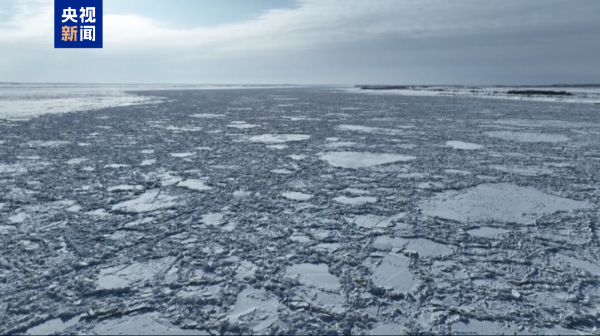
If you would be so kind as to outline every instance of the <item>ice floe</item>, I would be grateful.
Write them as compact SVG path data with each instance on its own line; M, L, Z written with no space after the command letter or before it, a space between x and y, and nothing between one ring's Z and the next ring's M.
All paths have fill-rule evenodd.
M492 132L484 132L484 134L490 137L497 138L504 140L528 143L543 142L555 143L568 141L571 139L566 136L559 134L536 133L528 132L522 132L500 131L494 131Z
M365 126L357 125L339 125L338 127L340 130L353 131L369 133L388 134L398 134L402 132L401 130L384 128L369 127ZM405 126L404 128L410 128L406 126Z
M195 155L195 153L191 152L185 152L181 153L170 153L169 155L170 157L179 158L184 158L189 157Z
M193 179L187 179L187 180L177 183L177 186L187 188L193 190L199 191L203 191L212 190L213 188L209 186L206 185L206 181L205 180Z
M150 159L146 160L143 160L140 164L140 166L148 166L152 165L156 163L156 159Z
M313 196L314 195L298 192L293 191L289 192L286 192L282 193L282 196L286 198L291 200L302 201L308 200L312 198Z
M380 236L373 242L373 247L380 249L389 250L393 248L399 248L408 252L416 252L421 257L428 257L444 255L448 255L452 253L452 249L445 245L427 239L419 238L413 238L409 239L397 237L393 238L386 236Z
M490 227L484 227L481 227L467 231L468 234L474 236L478 237L491 238L499 238L503 236L505 234L509 232L508 230Z
M209 225L215 226L223 224L224 213L223 213L217 212L219 213L209 213L202 215L201 220L204 224Z
M370 335L402 335L406 334L405 328L401 325L396 323L387 323L389 324L384 324L374 328L370 330Z
M366 215L360 215L353 217L346 217L346 222L354 224L358 226L358 227L373 228L377 227L384 228L392 225L394 221L401 219L405 217L405 213L401 213L396 215L387 217L388 216Z
M336 290L340 289L340 283L337 277L329 273L327 264L313 264L306 263L302 264L298 264L286 267L286 275L297 279L302 284L315 287L320 289L331 290Z
M108 164L103 167L105 168L114 169L118 169L130 167L129 166L128 164Z
M86 158L75 158L67 161L66 162L67 165L73 165L80 164L89 160Z
M182 329L172 324L166 319L160 318L159 313L153 312L130 316L126 315L119 318L114 318L101 321L93 328L92 333L96 335L178 335L210 335L206 331L194 329Z
M420 206L427 215L465 222L483 222L490 220L501 222L524 224L531 222L540 215L552 213L558 211L566 211L586 208L590 206L585 202L572 200L543 193L530 187L522 187L505 183L482 184L464 191L446 191L429 200L420 202Z
M338 203L350 205L359 205L369 203L373 203L377 202L377 198L376 197L368 196L350 197L344 196L340 196L333 198L334 199L332 200Z
M385 256L381 261L381 262L373 271L371 278L375 286L383 288L387 290L403 293L412 291L419 283L418 279L413 275L409 268L410 260L402 255L391 253Z
M190 117L197 118L222 118L227 116L223 114L216 114L204 113L202 114L194 114L190 115Z
M244 122L237 122L233 121L235 122L231 122L231 124L225 126L227 127L241 129L248 129L258 127L260 127L260 125L252 124L248 124Z
M142 190L143 188L143 186L139 185L117 185L119 186L115 186L107 188L108 191L127 191Z
M168 270L176 259L175 257L163 257L165 258L151 260L144 262L135 262L131 264L122 265L101 269L97 281L98 288L103 289L111 289L124 288L137 285L143 285L143 282L150 280L157 274Z
M310 137L309 135L301 134L264 134L250 137L248 141L254 142L258 142L268 144L291 142L308 140Z
M79 321L79 317L74 317L64 321L59 318L51 319L44 322L38 325L28 329L26 333L28 335L48 335L56 333L60 333L69 327L77 325Z
M288 146L283 144L278 144L276 145L267 145L266 148L280 150L288 148Z
M591 263L587 261L582 260L561 254L557 254L556 257L557 259L567 263L573 267L586 271L595 276L600 276L600 265Z
M331 165L335 167L356 169L376 166L396 162L408 162L416 159L416 157L397 154L378 153L358 152L327 152L327 153L318 153L320 159L327 162Z
M349 147L353 147L357 145L357 143L355 142L351 142L342 141L338 142L333 142L325 144L325 147L330 148L336 148Z
M446 145L455 149L468 150L477 150L482 149L485 147L483 146L478 144L470 143L459 141L448 141L447 140Z
M306 155L300 154L298 155L289 155L290 158L297 161L306 159L307 157Z
M274 169L270 171L273 173L278 174L284 174L284 175L288 174L292 174L294 172L287 169Z
M230 323L238 323L246 326L250 328L255 332L259 333L263 332L280 318L278 318L279 301L276 296L262 289L256 289L253 287L248 287L238 294L237 299L231 312L226 316Z
M149 190L137 198L112 205L112 211L118 211L136 213L140 213L149 212L161 209L165 209L174 207L179 203L175 202L176 197L167 195L159 190Z

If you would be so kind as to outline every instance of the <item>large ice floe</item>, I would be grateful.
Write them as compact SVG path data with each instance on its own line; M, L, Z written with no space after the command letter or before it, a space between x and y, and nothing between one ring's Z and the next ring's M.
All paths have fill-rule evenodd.
M448 191L429 200L422 201L420 205L426 215L466 222L485 222L489 220L519 224L529 223L542 215L560 211L568 211L589 208L589 204L585 202L572 200L550 195L529 187L521 187L505 183L483 184L465 191Z
M371 167L396 162L408 162L416 159L416 157L412 156L396 154L360 152L328 152L326 153L319 153L319 158L325 161L334 167L349 168L355 169Z

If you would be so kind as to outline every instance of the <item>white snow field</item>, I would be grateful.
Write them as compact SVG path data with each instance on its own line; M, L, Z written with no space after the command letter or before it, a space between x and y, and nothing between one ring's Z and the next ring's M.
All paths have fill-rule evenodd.
M576 98L496 97L484 87L477 91L494 99L478 99L467 90L368 94L362 91L319 87L193 89L124 87L25 86L2 84L0 92L0 334L157 334L161 335L314 334L598 334L600 325L600 106Z

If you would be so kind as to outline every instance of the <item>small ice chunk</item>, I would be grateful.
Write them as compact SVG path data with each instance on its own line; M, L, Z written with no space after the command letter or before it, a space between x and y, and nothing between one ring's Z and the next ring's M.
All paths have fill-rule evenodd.
M16 224L24 222L29 216L25 212L21 212L8 218L9 222L13 224Z
M591 263L587 261L582 260L561 254L557 254L556 258L565 262L569 264L573 267L581 269L586 271L593 275L600 276L600 265Z
M287 148L288 146L283 144L279 144L277 145L267 145L266 148L280 150Z
M393 323L387 323L389 324L384 324L379 326L375 328L370 331L370 335L402 335L406 334L406 332L403 326L399 324Z
M396 215L388 217L384 216L379 216L370 214L366 215L359 215L353 218L346 218L347 223L353 223L358 226L368 228L381 227L385 228L391 225L393 221L400 219L405 217L405 213L401 213Z
M311 137L309 135L301 134L264 134L250 137L248 141L255 142L259 142L269 144L281 143L297 141L302 141L307 140Z
M146 160L143 160L140 165L141 166L147 166L152 165L156 163L156 159L150 159Z
M74 205L72 206L65 209L65 210L69 212L79 212L82 208L82 207L78 205Z
M415 160L417 157L395 154L359 152L329 152L327 153L319 153L319 158L327 162L334 167L349 168L355 169L360 168L370 167L397 162L405 162Z
M307 156L305 155L302 154L298 155L289 155L290 158L294 160L302 160L307 158Z
M183 335L209 335L206 331L194 329L181 329L172 324L166 319L161 319L158 313L154 312L133 316L123 315L122 317L105 320L98 322L92 330L92 333L96 335Z
M112 206L112 211L119 211L137 213L149 212L161 209L165 209L174 207L178 204L175 201L177 197L167 195L159 190L149 190L137 198L119 203Z
M490 227L484 227L486 226L474 229L467 231L468 234L474 236L478 237L491 238L500 238L505 234L509 232L508 230L501 229Z
M368 203L373 203L377 202L377 198L375 197L370 196L352 197L343 196L339 196L332 199L332 200L338 203L350 205L360 205Z
M86 158L73 158L75 159L71 159L66 162L67 165L74 165L82 163L88 161L88 159Z
M370 192L365 190L354 188L347 188L342 191L347 192L354 194L369 194Z
M223 222L224 213L208 213L203 215L201 220L204 224L209 225L216 226L222 224Z
M193 179L188 179L180 182L176 185L179 187L184 187L193 190L199 191L203 191L212 190L213 188L204 184L207 182L205 180Z
M333 142L325 144L325 147L330 148L350 147L352 147L356 145L356 142L352 142L345 141L341 142Z
M165 257L161 259L155 259L145 262L137 262L127 265L122 265L101 269L98 277L97 284L100 289L112 289L128 287L137 283L152 279L155 275L168 270L176 259L175 257Z
M170 153L169 155L170 157L179 158L183 158L192 156L196 153L188 152L184 152L182 153Z
M118 169L123 168L129 167L129 165L127 164L107 164L109 165L105 165L104 168Z
M367 133L384 134L398 134L402 132L403 131L395 129L379 128L371 127L359 125L340 125L337 127L341 130L351 131L355 131Z
M116 191L127 191L142 190L143 188L143 186L139 185L118 185L116 186L115 186L107 188L107 189L109 192Z
M411 239L400 238L400 237L391 238L387 236L380 236L373 242L373 247L380 249L402 248L406 251L414 252L418 253L420 257L430 257L442 255L448 255L452 253L452 250L446 245L442 244L426 239L421 238Z
M310 242L311 240L308 236L300 234L294 234L288 238L290 239L290 240L302 243Z
M388 254L383 259L379 265L375 269L372 275L373 285L397 292L410 292L418 283L418 281L409 269L409 259L403 256L396 254Z
M455 169L445 169L445 172L449 174L469 175L473 174L472 173L468 171Z
M497 324L491 321L481 321L474 319L469 319L469 322L457 322L452 325L452 330L457 332L464 333L480 335L488 335L492 334L499 335L507 335L514 334L515 331L507 328L501 325L502 324Z
M286 192L282 193L282 196L288 199L292 200L303 201L311 199L314 196L312 195L299 192L291 191L293 192Z
M270 171L273 173L280 174L291 174L294 172L286 169L274 169Z
M251 195L252 193L248 191L244 190L237 190L233 192L233 196L236 197L247 197Z
M286 275L297 278L300 283L316 287L320 289L331 290L337 290L341 287L337 277L329 273L327 264L314 264L306 263L304 264L298 264L286 267Z
M498 131L494 131L490 132L484 132L484 134L490 137L498 138L503 140L521 142L527 143L540 142L547 142L552 143L565 142L571 140L568 137L560 134L537 133L527 132Z
M228 125L225 126L227 127L241 129L248 129L258 127L260 127L260 125L252 124L240 123L236 123L232 122L232 124Z
M459 141L448 141L447 140L446 145L455 149L468 150L477 150L485 148L483 146L478 144L470 143Z
M278 315L279 301L276 296L262 289L256 289L252 287L248 287L239 294L232 311L226 316L230 323L236 322L249 327L255 332L261 334L274 323L278 320Z
M97 209L95 210L91 210L93 211L86 212L86 214L98 217L105 217L110 215L111 214L107 213L105 209Z
M204 113L202 114L194 114L190 115L190 117L199 118L221 118L227 116L223 114L216 114Z
M75 325L79 322L79 315L64 322L59 318L48 320L40 324L30 328L27 330L26 335L48 335L56 333L59 333L68 328Z

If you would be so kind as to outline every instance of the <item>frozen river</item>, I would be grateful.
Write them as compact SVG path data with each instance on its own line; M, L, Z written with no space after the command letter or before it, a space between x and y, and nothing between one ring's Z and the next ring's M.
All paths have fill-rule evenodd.
M27 89L17 92L4 88L0 97L0 135L0 334L14 333L179 334L320 334L447 333L562 334L595 333L600 327L600 183L600 106L592 104L364 93L330 88L291 88L208 90L157 90L124 93L121 89L31 95ZM62 100L60 113L43 113L39 110Z

